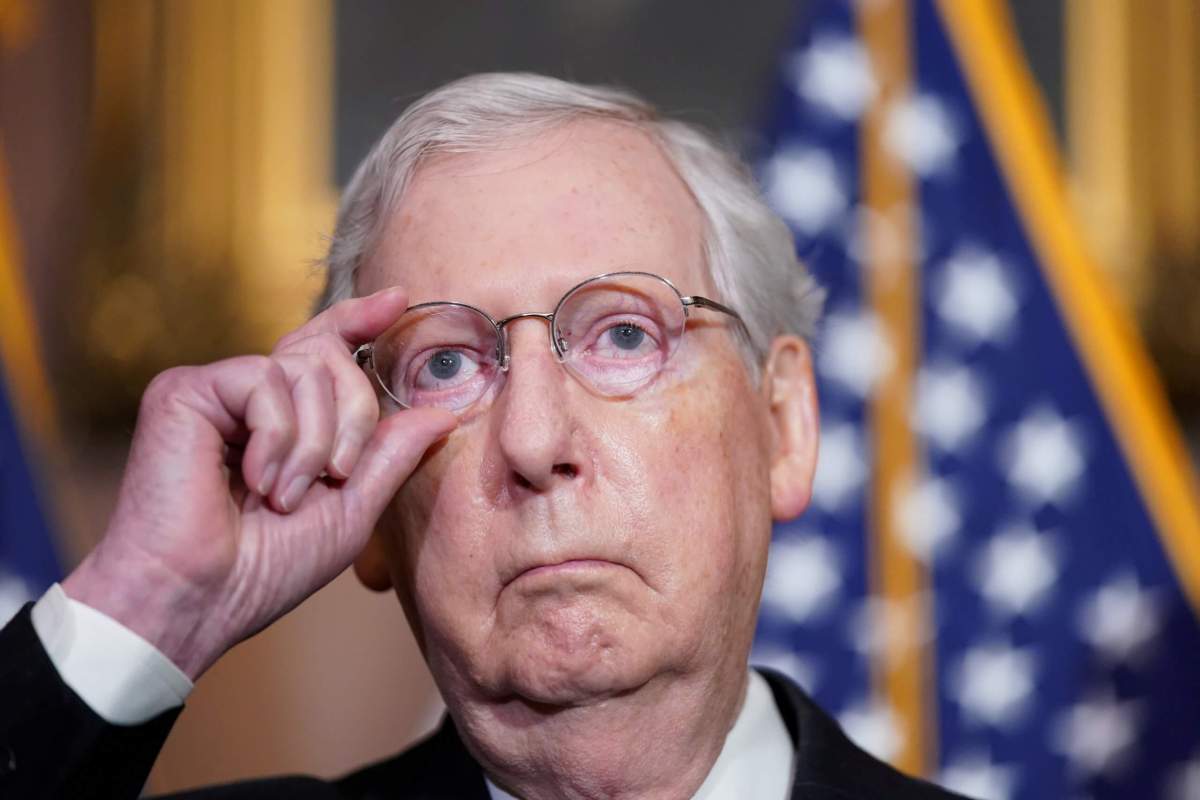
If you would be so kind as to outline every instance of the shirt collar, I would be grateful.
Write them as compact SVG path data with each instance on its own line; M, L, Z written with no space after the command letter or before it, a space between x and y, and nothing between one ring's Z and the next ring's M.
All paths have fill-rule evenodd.
M749 797L786 799L791 782L793 751L791 739L765 679L754 670L750 670L745 701L717 759L693 800L723 800ZM487 787L491 800L518 800L487 778Z

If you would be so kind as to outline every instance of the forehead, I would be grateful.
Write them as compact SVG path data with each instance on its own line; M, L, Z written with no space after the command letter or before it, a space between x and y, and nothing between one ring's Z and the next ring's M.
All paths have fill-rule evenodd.
M548 310L559 296L576 283L600 273L622 270L649 271L671 279L686 295L710 289L703 257L703 221L700 211L685 185L647 134L631 126L613 122L579 121L486 152L435 156L419 167L369 261L360 269L357 290L361 294L398 284L407 288L411 304L435 300L460 300L478 305L498 316L528 310Z

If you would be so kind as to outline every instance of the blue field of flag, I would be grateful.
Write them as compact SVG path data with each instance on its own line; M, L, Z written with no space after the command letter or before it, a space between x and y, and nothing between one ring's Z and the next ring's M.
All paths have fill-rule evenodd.
M880 3L817 2L780 63L780 84L758 169L767 197L793 228L799 253L830 294L815 351L822 411L821 455L812 505L797 522L777 526L753 659L793 674L866 747L886 759L917 751L926 759L918 770L970 796L1018 799L1200 797L1200 624L1179 576L1195 566L1173 563L1163 528L1157 523L1080 349L1088 340L1069 329L1046 262L1016 205L1013 176L1005 174L939 5L931 0L906 3L907 92L878 112L882 156L902 166L911 189L903 208L873 208L865 195L864 121L880 98L879 60L863 40L861 14ZM881 507L876 394L882 381L905 367L906 346L915 354L906 411L915 450L897 496ZM887 660L917 651L923 679L919 748L886 691ZM880 507L923 584L906 597L879 593ZM889 280L909 282L914 300L911 342L898 343L880 317L877 298Z

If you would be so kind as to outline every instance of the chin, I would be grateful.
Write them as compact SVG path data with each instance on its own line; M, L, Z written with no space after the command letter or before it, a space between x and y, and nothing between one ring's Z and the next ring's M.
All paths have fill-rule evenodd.
M609 619L592 617L585 612L552 614L515 632L508 638L503 691L531 703L558 706L579 706L597 702L635 689L651 679L655 672L650 655L660 652L652 642L637 643L639 631Z

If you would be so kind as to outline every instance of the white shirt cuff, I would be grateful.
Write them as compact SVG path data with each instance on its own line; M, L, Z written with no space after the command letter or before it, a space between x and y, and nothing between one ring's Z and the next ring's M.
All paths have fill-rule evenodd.
M56 582L33 606L31 623L61 678L99 717L114 725L137 725L154 718L164 711L182 705L193 688L191 680L159 650L140 636L101 612L68 596Z

